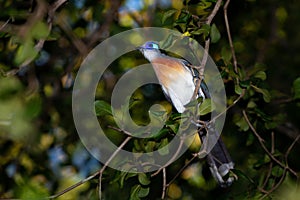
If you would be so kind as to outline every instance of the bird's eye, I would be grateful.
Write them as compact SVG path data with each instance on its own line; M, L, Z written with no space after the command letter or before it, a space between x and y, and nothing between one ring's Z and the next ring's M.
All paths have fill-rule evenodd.
M153 44L148 44L148 46L152 48L153 46Z

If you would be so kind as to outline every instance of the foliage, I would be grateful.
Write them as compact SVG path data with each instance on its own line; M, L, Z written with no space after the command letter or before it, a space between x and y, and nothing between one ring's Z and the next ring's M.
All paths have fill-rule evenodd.
M0 198L38 199L56 194L101 169L101 182L97 179L86 180L84 184L72 190L61 193L61 199L98 199L100 194L106 199L158 199L163 195L170 199L249 199L271 198L277 195L285 198L287 193L291 199L300 194L295 185L298 180L299 166L299 112L300 86L298 49L300 44L297 23L300 17L298 10L300 2L267 1L243 0L230 2L225 18L224 9L228 1L205 0L125 1L88 1L47 1L43 0L31 1L5 0L0 2L1 11L0 16L0 144ZM204 45L208 44L210 54L216 62L225 84L228 110L223 136L236 165L235 173L239 178L229 189L221 189L211 177L205 162L192 156L199 150L200 142L198 137L182 157L157 174L120 172L106 167L91 156L82 145L74 127L72 116L72 84L83 59L92 48L108 37L133 27L157 26L178 30L182 35L192 37ZM166 120L165 126L152 139L141 139L133 138L125 145L125 149L135 152L150 152L157 149L162 156L168 154L170 149L164 148L177 132L180 118L179 114L174 112L157 85L148 85L137 90L130 99L131 117L137 124L146 125L152 120ZM114 143L121 144L127 136L115 124L109 102L114 85L118 79L131 66L136 66L146 61L138 52L133 52L115 61L100 81L96 93L95 110L101 125ZM200 108L205 113L213 107L210 101L205 100ZM155 103L162 105L164 109L150 107ZM215 15L212 15L219 1L221 3ZM230 28L225 25L227 16ZM97 187L103 192L97 194ZM167 40L164 45L172 45ZM231 46L229 36L233 39ZM179 172L188 163L187 167Z

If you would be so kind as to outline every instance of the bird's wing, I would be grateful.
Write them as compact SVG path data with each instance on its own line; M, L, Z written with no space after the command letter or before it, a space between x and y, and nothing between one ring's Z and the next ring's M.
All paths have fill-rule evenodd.
M196 79L200 80L200 76L199 72L195 67L195 66L191 64L191 63L184 59L178 59L183 65L184 66L190 71L195 81ZM199 90L198 95L203 97L204 98L211 98L208 88L204 80L202 80L200 86Z

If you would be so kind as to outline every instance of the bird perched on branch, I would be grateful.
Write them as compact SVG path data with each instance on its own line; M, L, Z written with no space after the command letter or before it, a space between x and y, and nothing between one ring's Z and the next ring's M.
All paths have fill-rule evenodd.
M152 65L163 91L168 99L180 114L186 111L185 105L189 103L194 95L194 92L196 87L195 78L200 79L198 71L186 60L173 57L161 53L158 42L149 41L138 48L143 55ZM234 176L230 175L230 171L234 168L234 164L221 138L219 138L215 145L207 156L207 161L212 174L221 187L226 187L231 185L235 178ZM204 81L202 81L198 90L196 98L200 97L203 99L210 98L210 94ZM203 141L207 133L203 133L203 129L199 129L198 133L202 141ZM213 127L214 126L208 126L209 134L214 134L219 135Z

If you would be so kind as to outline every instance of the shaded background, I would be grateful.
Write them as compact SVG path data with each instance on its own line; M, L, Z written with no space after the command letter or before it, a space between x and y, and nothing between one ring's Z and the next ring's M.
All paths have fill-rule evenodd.
M210 27L203 28L207 17L217 1L211 0L186 1L172 0L157 1L153 0L97 1L86 0L60 1L39 1L3 0L0 4L0 137L0 198L25 198L30 199L44 197L57 193L101 168L101 164L88 153L80 142L73 123L71 106L72 84L82 60L99 43L110 36L132 28L152 26L163 27L177 30L194 38L202 44L213 32ZM212 22L217 28L220 37L210 45L210 54L218 66L224 80L229 106L240 96L242 88L246 90L242 99L228 111L223 137L236 164L238 181L226 189L219 188L211 177L204 161L195 160L170 186L166 196L170 199L244 199L275 198L296 199L300 197L296 185L300 166L299 155L299 114L300 82L298 78L300 74L300 61L299 12L300 2L295 0L283 1L234 0L229 4L228 15L234 47L239 67L239 74L234 71L224 20L223 9L224 2ZM162 191L161 174L153 178L147 174L148 183L136 174L125 174L108 168L103 176L102 188L105 199L159 199ZM95 99L109 102L112 89L120 76L132 67L147 62L139 52L131 52L116 60L109 68L99 83ZM147 110L151 104L159 102L171 109L157 85L149 85L138 90L132 100L134 105L131 113L136 122L141 124L149 122ZM63 195L60 199L97 199L98 180L94 179ZM114 122L108 113L98 111L99 121L115 143L119 143L125 138L118 132L106 127ZM170 181L191 157L194 149L190 149L184 156L167 168L167 181ZM154 141L142 141L146 147L154 143L157 147L163 143L165 135ZM255 136L243 114L244 109L259 137ZM264 144L274 157L270 157L257 138L264 139ZM136 144L131 143L125 148L138 150ZM100 110L107 104L99 104ZM275 157L283 166L274 161ZM292 175L291 170L297 173Z

